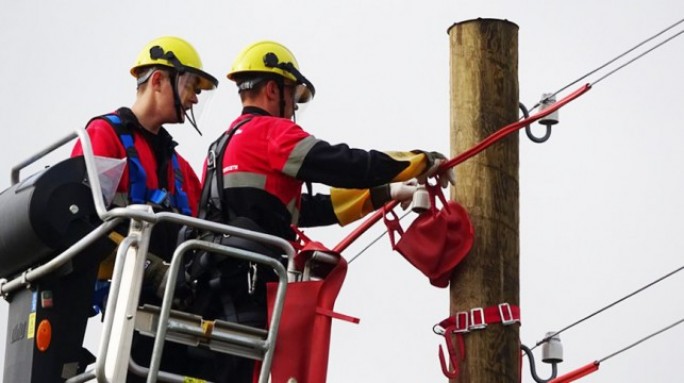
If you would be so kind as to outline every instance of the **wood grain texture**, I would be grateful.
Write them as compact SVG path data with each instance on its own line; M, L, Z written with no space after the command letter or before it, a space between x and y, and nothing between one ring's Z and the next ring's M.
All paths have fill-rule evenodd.
M472 219L476 236L472 251L453 273L450 289L450 313L478 307L486 307L505 302L519 305L519 142L517 134L513 134L456 167L457 184L452 193L452 198L466 207ZM500 128L518 119L518 26L505 20L477 19L454 24L449 30L451 52L450 56L451 92L451 151L452 157L473 146ZM519 377L519 333L517 325L504 327L498 323L483 330L465 334L466 359L460 366L460 377L451 381L462 383L467 382L488 383L517 382Z

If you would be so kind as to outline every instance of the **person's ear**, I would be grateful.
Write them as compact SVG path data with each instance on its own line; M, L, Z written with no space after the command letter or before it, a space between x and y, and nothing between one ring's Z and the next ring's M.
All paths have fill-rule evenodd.
M264 90L269 100L278 100L280 92L277 84L276 81L270 80L268 80L264 87Z
M166 80L166 77L164 73L160 70L155 70L151 75L149 80L148 81L150 85L151 85L153 89L160 89L162 84L162 82Z

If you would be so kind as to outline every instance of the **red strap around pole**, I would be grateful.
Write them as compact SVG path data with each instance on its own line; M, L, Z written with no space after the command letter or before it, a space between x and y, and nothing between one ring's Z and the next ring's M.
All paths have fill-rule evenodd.
M461 311L443 320L438 324L442 329L444 333L438 333L445 337L449 356L448 362L440 345L438 355L442 370L445 376L450 379L456 379L459 375L459 358L455 348L452 343L452 335L454 336L459 345L459 350L460 360L465 360L465 346L463 338L465 334L471 331L485 329L488 325L499 323L505 326L511 325L520 322L520 307L506 303L502 303L497 305L484 308L479 307L466 311ZM453 370L449 370L448 363L452 365Z
M504 325L508 325L520 322L520 310L519 306L513 305L506 303L501 304L484 308L474 308L467 311L460 311L440 322L439 325L443 328L452 328L452 331L457 333L462 332L467 332L485 328L488 324L501 323Z

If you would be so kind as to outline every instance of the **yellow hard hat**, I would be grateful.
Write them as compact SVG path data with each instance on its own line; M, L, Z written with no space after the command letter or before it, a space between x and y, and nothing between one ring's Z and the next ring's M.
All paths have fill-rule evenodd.
M150 42L142 49L130 71L134 77L139 77L141 69L153 66L160 66L172 68L179 72L187 72L195 74L200 78L200 88L204 90L210 90L215 88L218 84L218 80L214 77L202 70L202 63L198 53L190 43L178 37L167 36L155 39Z
M309 101L315 94L315 89L312 83L301 74L297 60L289 49L277 42L264 40L251 44L238 54L227 76L227 78L233 81L240 81L240 74L256 74L260 73L277 75L294 82L301 87L300 92L301 96L296 102L303 103Z

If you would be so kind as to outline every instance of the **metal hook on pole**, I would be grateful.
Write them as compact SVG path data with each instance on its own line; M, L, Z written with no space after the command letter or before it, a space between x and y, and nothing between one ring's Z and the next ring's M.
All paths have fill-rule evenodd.
M558 109L547 116L539 120L539 124L544 125L546 129L545 133L542 137L538 137L533 134L530 125L525 126L525 130L527 135L530 140L536 143L544 143L550 138L551 132L551 127L559 123ZM555 94L543 93L541 101L536 105L540 106L540 112L546 109L551 105L556 102ZM529 111L523 103L519 103L519 107L523 114L524 118L529 118Z

